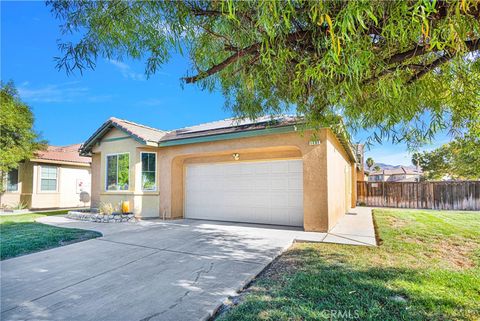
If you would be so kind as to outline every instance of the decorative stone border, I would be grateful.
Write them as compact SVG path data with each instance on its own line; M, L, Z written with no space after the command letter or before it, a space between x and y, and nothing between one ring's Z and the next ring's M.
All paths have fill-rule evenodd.
M4 215L21 214L25 214L30 212L29 209L0 209L0 215Z
M113 223L130 222L134 222L135 220L134 214L123 214L117 213L119 214L104 215L99 213L85 212L73 211L69 211L65 218L86 221L104 223Z

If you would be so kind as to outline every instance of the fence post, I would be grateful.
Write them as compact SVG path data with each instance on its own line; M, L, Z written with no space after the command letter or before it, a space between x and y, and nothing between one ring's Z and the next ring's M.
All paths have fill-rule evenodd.
M385 197L385 183L386 182L382 181L382 203L383 205L381 206L385 207L385 202L386 204Z
M413 186L416 187L416 207L418 210L419 206L418 202L419 200L419 192L418 194L419 186L419 182L418 182Z
M430 182L431 192L431 209L435 209L435 190L434 183L432 182Z

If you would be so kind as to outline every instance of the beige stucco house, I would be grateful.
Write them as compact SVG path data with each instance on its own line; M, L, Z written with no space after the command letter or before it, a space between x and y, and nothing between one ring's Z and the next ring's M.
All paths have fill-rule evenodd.
M22 204L31 209L68 208L89 206L90 202L82 202L80 199L80 193L85 192L90 194L91 177L90 166L91 158L79 155L80 144L65 146L48 146L46 150L38 152L35 157L20 164L18 168L11 171L5 175L6 185L5 191L1 196L1 205L9 207L15 207Z
M102 202L117 204L128 200L131 208L137 217L170 219L185 218L299 226L308 231L328 231L356 202L356 159L345 136L334 134L328 127L317 131L301 129L302 125L293 117L286 116L273 119L269 117L250 121L237 121L230 119L169 131L164 131L116 118L110 118L83 144L80 150L82 155L92 157L92 206L97 206Z

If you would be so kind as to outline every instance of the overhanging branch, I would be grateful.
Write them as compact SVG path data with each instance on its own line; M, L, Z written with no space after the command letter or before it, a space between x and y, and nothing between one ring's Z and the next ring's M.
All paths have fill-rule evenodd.
M407 84L410 84L414 82L419 79L432 70L441 65L452 59L455 55L446 54L438 58L424 68L419 71L410 78L407 82Z
M407 84L412 83L437 67L450 60L456 55L447 52L429 64L427 65L415 64L397 65L386 69L382 71L377 75L363 81L363 84L369 84L399 69L408 69L419 71L407 81ZM396 54L385 60L386 64L401 63L408 59L425 54L428 52L424 46L419 46L415 48L398 54ZM475 39L471 40L465 41L465 45L467 49L467 52L472 52L480 49L480 39Z
M200 80L208 77L221 71L244 56L252 54L257 53L260 48L261 43L259 42L239 50L230 56L220 63L214 66L203 72L201 72L197 75L190 77L184 77L183 79L187 84L194 83ZM286 40L288 42L303 40L303 38L312 33L309 31L305 31L301 30L287 35Z
M226 59L220 63L203 72L202 72L195 76L182 78L187 84L196 82L212 75L219 72L231 64L243 57L243 56L251 54L258 51L260 44L256 43L237 52Z
M400 63L408 59L426 54L426 53L431 52L428 47L423 45L420 45L407 51L395 54L388 58L384 60L384 63L388 65L396 63ZM474 51L479 49L480 39L474 39L465 41L465 45L468 52Z

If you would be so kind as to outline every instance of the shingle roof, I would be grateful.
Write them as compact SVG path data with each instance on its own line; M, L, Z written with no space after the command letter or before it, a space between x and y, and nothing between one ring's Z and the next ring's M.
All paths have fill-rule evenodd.
M80 163L88 164L92 162L90 157L80 156L79 151L81 144L73 144L75 145L61 146L48 146L46 150L37 152L35 156L35 160L44 160L65 162Z
M112 122L111 123L116 125L121 128L128 133L144 141L157 142L163 138L167 132L140 124L132 122L127 120L119 119L115 117L112 117L108 120Z
M160 141L165 141L188 138L195 137L199 137L220 134L231 133L250 130L264 129L270 126L273 127L278 127L292 125L298 123L298 119L296 117L288 115L273 117L270 116L260 117L254 120L250 119L238 119L232 118L211 122L173 130L167 133Z
M410 174L408 175L422 174L422 172L421 171L417 171L409 168L408 167L400 166L401 167L390 169L382 169L384 170L370 172L369 176L376 175L397 175Z

